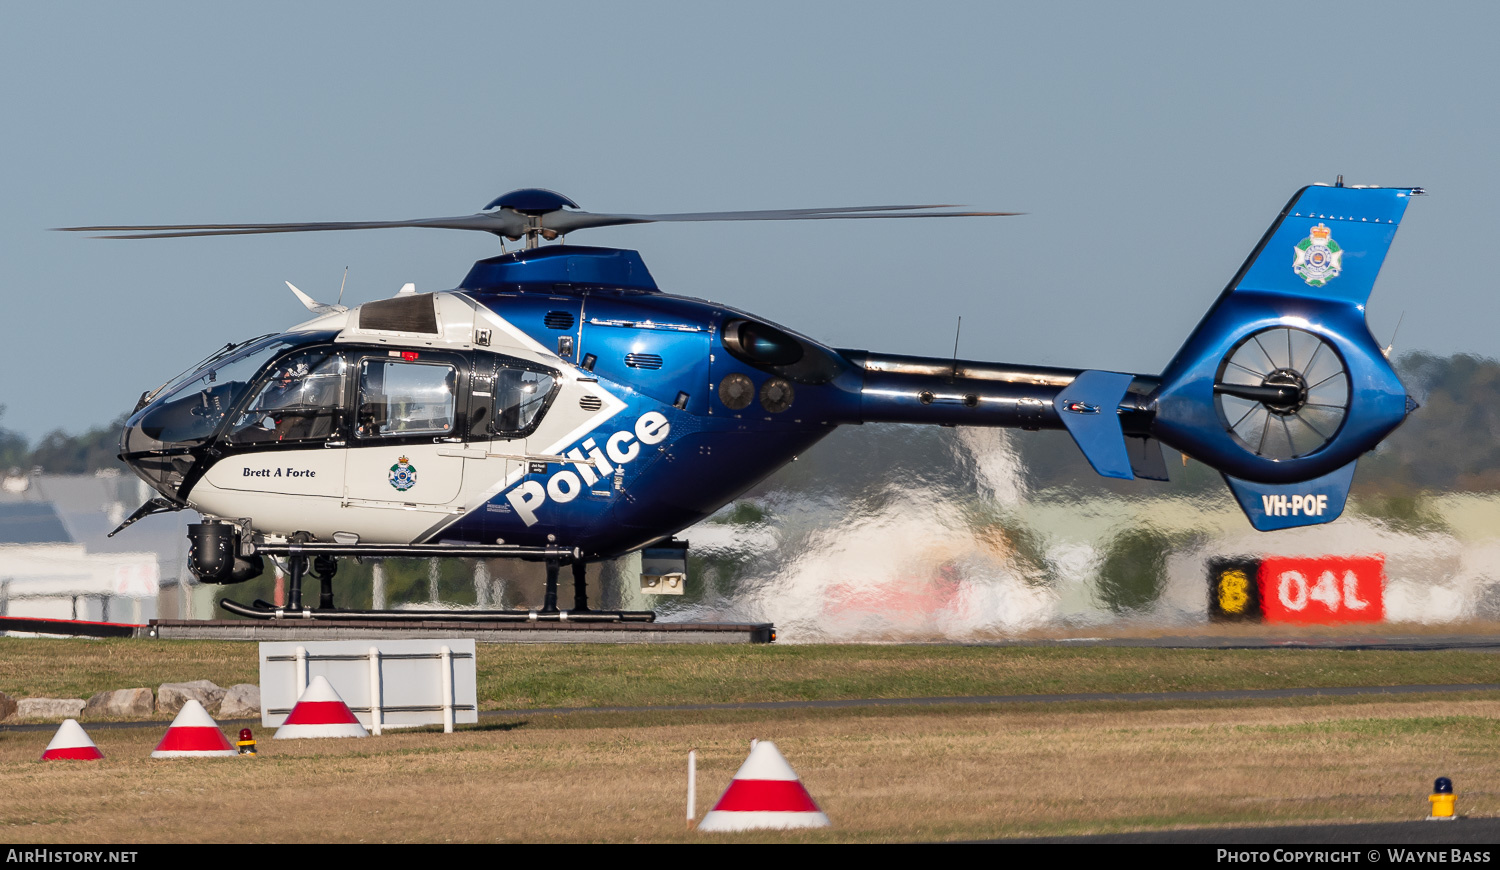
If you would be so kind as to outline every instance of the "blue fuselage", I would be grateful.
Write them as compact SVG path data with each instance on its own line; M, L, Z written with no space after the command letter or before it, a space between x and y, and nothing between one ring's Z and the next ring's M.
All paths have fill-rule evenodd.
M595 446L604 466L551 464L500 492L490 504L442 530L433 540L513 542L535 547L554 543L581 547L590 557L606 557L629 551L702 520L816 443L839 425L882 422L1061 428L1052 399L1078 375L1075 370L888 355L829 347L738 310L701 299L664 294L647 285L620 286L619 277L645 273L637 261L614 271L615 287L593 282L603 274L581 275L582 281L536 281L538 267L574 268L617 260L634 252L547 248L480 262L460 289L570 364L586 370L628 407L576 442ZM667 436L654 445L634 436L633 426L648 413L664 417ZM1131 398L1144 398L1155 382L1143 378ZM502 280L525 270L526 283ZM620 475L617 487L605 469Z

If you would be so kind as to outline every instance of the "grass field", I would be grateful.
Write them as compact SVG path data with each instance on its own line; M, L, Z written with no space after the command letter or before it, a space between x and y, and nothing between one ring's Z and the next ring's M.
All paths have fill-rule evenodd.
M257 729L263 752L257 759L151 760L161 728L94 729L105 761L38 763L50 731L0 731L0 773L8 797L0 806L0 841L101 844L105 842L898 841L1056 835L1189 826L1418 819L1435 776L1454 778L1460 815L1500 816L1500 695L1478 691L1439 695L1263 701L1035 704L804 710L493 715L455 734L399 733L362 740L275 741ZM479 658L481 705L490 709L757 700L1174 689L1500 682L1500 662L1492 654L1460 652L1227 651L866 646L794 647L482 647ZM223 685L256 679L254 644L0 640L0 690L81 697L94 690L206 677ZM725 787L755 738L775 740L835 825L825 832L707 835L687 830L684 815L686 753L699 749L699 815Z
M1097 692L1500 683L1500 658L1466 651L1200 650L1139 648L998 647L917 645L696 646L638 645L481 645L477 662L480 709L659 705L757 701ZM0 689L14 697L86 697L99 691L207 678L222 686L258 682L257 645L241 642L111 640L100 641L0 638Z

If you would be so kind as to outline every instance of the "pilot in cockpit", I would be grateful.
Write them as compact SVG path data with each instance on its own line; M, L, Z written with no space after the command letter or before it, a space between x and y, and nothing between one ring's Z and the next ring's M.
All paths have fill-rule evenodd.
M302 440L328 436L342 404L342 359L325 351L312 351L291 356L279 363L272 371L261 392L242 417L235 436L238 441L275 441Z

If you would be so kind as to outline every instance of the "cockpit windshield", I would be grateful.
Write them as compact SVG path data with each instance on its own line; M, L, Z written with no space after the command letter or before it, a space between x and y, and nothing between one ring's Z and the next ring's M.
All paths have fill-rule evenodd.
M237 403L260 368L273 356L292 346L284 337L270 337L252 343L212 362L208 365L179 379L132 421L143 436L163 444L191 444L200 442L211 436L225 416ZM128 453L133 445L126 445Z
M182 384L199 376L203 370L225 358L238 353L253 345L274 337L274 334L267 334L237 342L230 342L223 346L153 390L149 391L142 396L141 403L137 409L165 394L172 392Z

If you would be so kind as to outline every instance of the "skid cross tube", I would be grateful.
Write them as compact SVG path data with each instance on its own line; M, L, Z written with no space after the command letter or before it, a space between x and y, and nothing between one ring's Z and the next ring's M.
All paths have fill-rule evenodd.
M546 571L544 602L541 612L545 614L558 613L557 600L558 578L560 567L560 560L555 558L548 558L545 563Z
M586 577L587 563L582 560L576 560L572 563L574 586L574 613L589 613L589 608L587 604L587 596Z
M288 572L289 582L287 604L288 610L299 611L303 609L301 584L307 568L309 559L305 556L295 553L290 553L288 561Z

